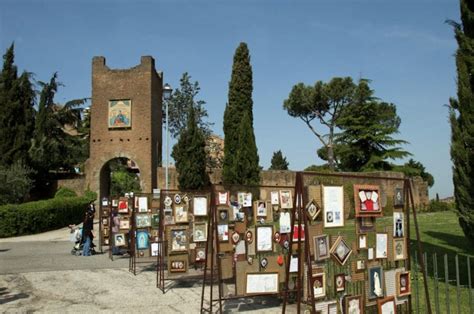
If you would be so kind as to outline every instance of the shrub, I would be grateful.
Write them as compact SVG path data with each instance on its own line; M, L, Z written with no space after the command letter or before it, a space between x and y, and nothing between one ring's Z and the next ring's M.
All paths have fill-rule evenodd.
M55 198L62 197L77 197L77 196L76 192L68 188L62 187L55 193Z
M453 204L444 202L437 201L435 200L431 200L428 206L427 211L429 212L433 212L448 211L453 210Z
M82 221L85 209L90 201L87 197L63 197L25 203L17 205L11 204L0 206L0 238L7 237L31 234L47 231L66 226L70 224L76 224Z
M25 196L27 196L33 186L33 182L30 178L33 172L31 169L19 162L18 162L8 167L0 166L0 205L12 203L19 203L24 201Z

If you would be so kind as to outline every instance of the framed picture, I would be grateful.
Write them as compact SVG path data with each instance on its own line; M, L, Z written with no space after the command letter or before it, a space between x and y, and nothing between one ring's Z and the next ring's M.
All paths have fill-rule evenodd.
M137 231L136 236L136 241L137 249L140 250L144 250L149 248L149 235L147 231L143 231L143 230L141 231Z
M189 245L189 243L187 233L187 228L183 227L172 227L168 230L170 230L170 251L171 253L180 252L184 252L188 251Z
M321 273L314 273L312 276L311 281L311 285L313 289L314 298L324 298L326 295L326 280L325 273L323 272Z
M217 205L228 205L229 201L229 192L218 192Z
M151 217L151 227L154 228L159 228L159 214L153 214Z
M109 245L109 239L108 238L104 238L103 242L104 240L104 245Z
M193 229L193 241L196 242L206 242L207 240L207 235L208 227L207 222L194 222Z
M111 201L112 207L116 208L117 206L118 208L118 203L119 203L118 199L112 199L112 203Z
M404 238L394 238L393 241L393 253L394 259L395 261L399 260L403 260L407 258L407 253L406 242Z
M405 232L404 231L404 216L403 212L393 212L393 237L395 238L399 238L404 237Z
M129 198L120 198L118 201L118 212L121 213L125 214L129 212L128 199Z
M174 224L175 223L172 209L170 208L165 208L163 211L164 216L163 223L164 221L164 225Z
M248 192L238 192L238 203L243 207L252 207L252 193Z
M156 257L154 256L158 256L159 252L159 243L151 243L151 256Z
M378 313L383 314L396 314L396 307L395 298L392 296L390 296L385 298L377 300L377 303Z
M218 236L218 240L221 242L228 242L229 240L229 233L228 224L220 224L218 225L217 226Z
M120 217L119 224L119 229L125 230L129 230L130 228L130 221L128 217L122 217L121 219Z
M320 207L318 205L314 199L313 198L306 206L306 213L309 219L313 221L315 221L319 215L321 211Z
M170 255L168 264L169 272L172 273L176 273L187 272L187 261L188 257L189 256L186 255L182 256L171 256Z
M267 205L265 201L260 200L255 202L254 203L255 209L255 213L256 217L267 217L267 209L266 205Z
M291 216L289 212L281 212L280 215L279 220L280 230L280 234L283 234L290 233L291 229Z
M345 296L344 301L345 307L345 311L343 312L349 314L352 313L360 313L358 314L364 313L363 300L363 299L362 295L358 295L354 296Z
M109 217L109 213L110 215L109 210L110 209L106 208L102 210L102 216L104 216Z
M218 210L218 216L219 222L223 223L227 223L229 220L229 214L227 209L221 209L223 208L219 209Z
M114 245L117 247L121 247L126 246L126 241L125 234L123 233L118 233L114 235Z
M362 260L357 260L356 263L356 270L358 271L362 271L366 269L366 263L364 259L360 259Z
M374 258L374 249L372 248L368 248L368 260L373 260Z
M315 256L314 257L316 262L324 260L330 257L329 242L329 236L327 235L322 235L318 236L314 236L313 239Z
M335 291L337 292L341 292L345 290L345 274L337 274L336 276L335 274L334 281Z
M344 201L343 186L323 186L323 210L324 209L323 216L324 228L340 227L344 227Z
M360 218L356 218L356 225L357 233L367 233L375 231L375 218L373 217L358 217Z
M195 196L193 199L193 212L194 216L207 216L208 214L208 200L206 196Z
M108 237L109 235L109 229L107 228L103 228L102 230L102 234L104 237Z
M305 228L304 224L300 225L295 224L293 227L293 242L304 241L305 241Z
M108 199L107 197L103 197L101 201L101 205L105 207L106 206L108 206L109 202L108 204Z
M174 209L174 213L175 223L187 223L188 221L188 211L186 206L182 205L175 205Z
M404 196L403 189L401 188L395 188L394 199L394 206L397 207L403 207L404 203Z
M273 251L273 226L257 226L256 229L256 252L269 252Z
M379 187L375 185L354 185L355 212L355 217L378 217L382 216L382 207L380 201L380 194Z
M330 252L333 257L339 264L343 265L346 263L350 256L352 252L351 248L348 246L341 236L339 236L332 247Z
M108 106L108 129L125 128L131 128L131 119L132 105L131 100L113 100L109 101Z
M367 234L359 234L358 237L358 249L367 249Z
M196 248L196 254L195 261L200 262L205 261L206 259L206 252L205 248L199 247L200 248Z
M406 296L411 294L411 285L410 272L398 272L396 275L397 292L397 296L402 297L402 296Z
M384 296L384 292L383 288L384 284L383 271L381 266L373 266L368 269L368 279L369 291L368 298L371 299L380 298Z
M138 197L138 212L143 213L148 212L148 199L145 195L145 197Z
M271 194L271 205L279 205L279 192L277 191L271 191L270 196Z
M386 233L377 233L376 236L376 243L375 258L378 259L386 259L388 256L388 234Z
M108 218L106 217L104 218L102 218L102 226L108 226Z
M246 273L245 293L246 295L267 294L275 294L279 292L279 273L273 273L270 272L266 273Z
M135 216L136 228L144 228L151 227L151 215L147 214L136 214Z
M280 207L283 209L289 209L293 208L293 204L291 191L289 190L280 190Z

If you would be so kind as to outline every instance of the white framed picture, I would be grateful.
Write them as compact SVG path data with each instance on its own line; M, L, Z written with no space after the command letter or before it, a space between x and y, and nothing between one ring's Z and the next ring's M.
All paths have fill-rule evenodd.
M393 215L393 237L395 238L399 238L404 237L404 216L403 212L394 212Z
M279 192L277 191L271 191L271 204L274 205L279 205Z
M378 259L386 259L388 256L388 234L386 233L377 233L376 236L376 245L375 258Z
M195 196L193 199L193 212L194 216L207 216L208 202L207 197L203 196Z
M323 186L323 214L324 212L323 220L325 228L342 227L344 226L344 195L342 186Z

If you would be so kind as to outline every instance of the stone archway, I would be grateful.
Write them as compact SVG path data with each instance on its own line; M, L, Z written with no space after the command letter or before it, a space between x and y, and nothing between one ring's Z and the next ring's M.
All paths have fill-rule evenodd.
M100 199L105 197L110 198L110 196L115 196L110 192L112 185L112 180L110 164L117 160L117 163L122 163L126 161L131 161L136 167L130 167L128 171L138 173L139 182L140 190L143 190L144 186L144 183L140 175L139 165L134 161L126 157L116 157L106 162L102 167L99 174L99 183L100 195L99 193Z

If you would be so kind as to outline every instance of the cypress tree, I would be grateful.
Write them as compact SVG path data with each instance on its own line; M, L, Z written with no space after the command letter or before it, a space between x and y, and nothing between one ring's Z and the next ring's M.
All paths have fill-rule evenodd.
M289 164L286 159L286 157L284 157L280 149L279 151L274 152L271 161L271 165L269 169L270 170L288 170L288 166Z
M239 144L239 129L244 113L247 113L250 122L249 127L253 135L253 107L252 94L253 90L252 69L250 63L250 56L248 48L245 43L240 43L234 55L231 79L229 83L228 101L224 115L224 133L225 137L224 142L223 181L231 184L239 181L242 174L237 172L237 166L235 160L238 153L242 148ZM256 147L253 148L256 153Z
M195 110L192 106L189 109L187 128L181 132L177 144L173 147L172 156L175 159L178 176L178 181L180 189L187 190L194 190L201 189L209 185L210 183L209 177L206 171L206 164L205 139L202 131L198 128Z
M245 110L238 130L239 134L239 148L235 157L235 171L238 175L234 183L245 185L256 185L260 183L259 172L259 158L256 146L254 133L249 115Z
M451 158L453 162L453 176L455 203L459 218L459 222L467 238L474 244L474 155L473 151L474 147L474 81L472 78L474 75L474 2L469 0L461 0L460 5L461 17L462 25L449 20L450 24L454 26L455 36L459 47L456 53L457 79L457 99L450 99L451 144Z

